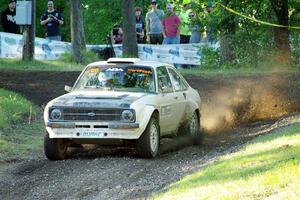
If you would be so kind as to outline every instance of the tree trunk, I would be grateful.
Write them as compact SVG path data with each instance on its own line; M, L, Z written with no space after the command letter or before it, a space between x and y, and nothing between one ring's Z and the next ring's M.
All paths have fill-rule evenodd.
M283 64L289 64L291 61L291 50L289 44L289 32L288 28L282 28L274 27L274 45L276 49L276 55L279 56L276 61L280 61ZM271 4L274 11L276 15L278 22L278 24L286 26L290 25L289 24L288 1L288 0L271 0Z
M137 40L135 26L135 14L134 5L135 1L133 0L123 0L122 10L123 22L123 29L124 33L123 38L123 57L138 57L138 53Z
M70 0L71 8L70 13L71 17L71 33L72 47L73 57L73 61L77 63L82 63L84 62L84 58L83 53L86 49L85 35L84 31L83 20L82 9L81 0Z
M225 10L223 10L225 17L221 24L220 44L220 60L221 64L232 61L234 58L233 48L232 44L233 40L233 36L235 35L235 28L236 30L234 19L234 15L230 13ZM223 5L225 5L225 6L231 1L229 0L225 0L224 2L223 0Z
M25 61L30 61L34 59L35 39L35 24L36 10L35 12L36 6L36 0L32 0L32 18L31 25L25 25L23 28L23 36L24 42L22 54L22 60Z

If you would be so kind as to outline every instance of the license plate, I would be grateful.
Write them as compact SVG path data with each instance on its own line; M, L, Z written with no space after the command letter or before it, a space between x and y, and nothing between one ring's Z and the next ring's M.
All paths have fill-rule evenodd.
M82 132L77 136L86 137L100 137L104 135L100 132L92 131L84 131L86 132Z

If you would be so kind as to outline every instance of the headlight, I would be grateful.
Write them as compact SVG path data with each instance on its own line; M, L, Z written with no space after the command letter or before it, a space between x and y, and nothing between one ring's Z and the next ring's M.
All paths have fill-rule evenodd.
M62 114L60 109L53 109L51 112L50 116L52 120L57 120L61 119Z
M131 110L124 110L122 113L122 120L126 122L133 122L135 118L134 112Z

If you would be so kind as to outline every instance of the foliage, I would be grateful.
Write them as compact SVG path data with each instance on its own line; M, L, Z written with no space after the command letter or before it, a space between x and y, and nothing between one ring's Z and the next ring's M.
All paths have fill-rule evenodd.
M233 47L233 52L234 56L233 64L238 67L244 66L246 64L258 67L259 63L271 59L268 55L273 54L274 40L274 27L255 23L236 15L230 14L217 4L227 2L227 6L240 13L253 18L272 23L278 24L278 20L272 8L271 4L272 0L253 1L249 0L192 0L192 10L198 14L199 20L203 30L202 34L205 42L205 30L208 26L213 28L215 36L219 38L222 28L222 23L233 21L236 27L231 43ZM106 39L107 34L110 34L112 27L116 24L122 24L121 9L121 0L105 0L101 1L87 0L82 0L84 21L86 40L87 44L103 44L107 42ZM70 41L70 1L60 0L54 0L55 7L61 12L65 19L65 23L61 28L63 40ZM296 65L300 65L300 43L299 30L290 29L290 40L293 54L292 57ZM300 26L300 4L298 0L289 0L289 15L290 25L295 26ZM47 1L36 1L37 6L36 11L36 35L43 38L45 30L40 24L40 17L47 7ZM147 11L148 11L150 2L145 0L135 0L135 5L143 8L142 17L144 18ZM173 0L176 6L176 10L180 11L183 5L183 0ZM168 0L158 0L159 6L163 11ZM214 9L212 13L208 13L206 6L207 2L212 3ZM3 10L7 5L7 0L0 0L0 9ZM219 65L219 59L215 59L215 63L210 63L214 66Z
M210 164L199 171L191 175L185 177L176 183L172 184L168 190L158 195L153 199L262 199L266 198L271 199L300 199L300 192L298 189L300 186L300 126L299 122L294 125L281 129L269 135L262 136L254 140L254 141L235 153L224 156L214 163Z

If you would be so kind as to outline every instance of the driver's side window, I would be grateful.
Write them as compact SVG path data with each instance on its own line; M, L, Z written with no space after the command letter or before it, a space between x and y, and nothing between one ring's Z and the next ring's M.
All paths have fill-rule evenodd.
M162 93L166 93L173 92L172 84L167 70L166 67L162 66L162 67L157 68L157 72L158 86L158 91Z

